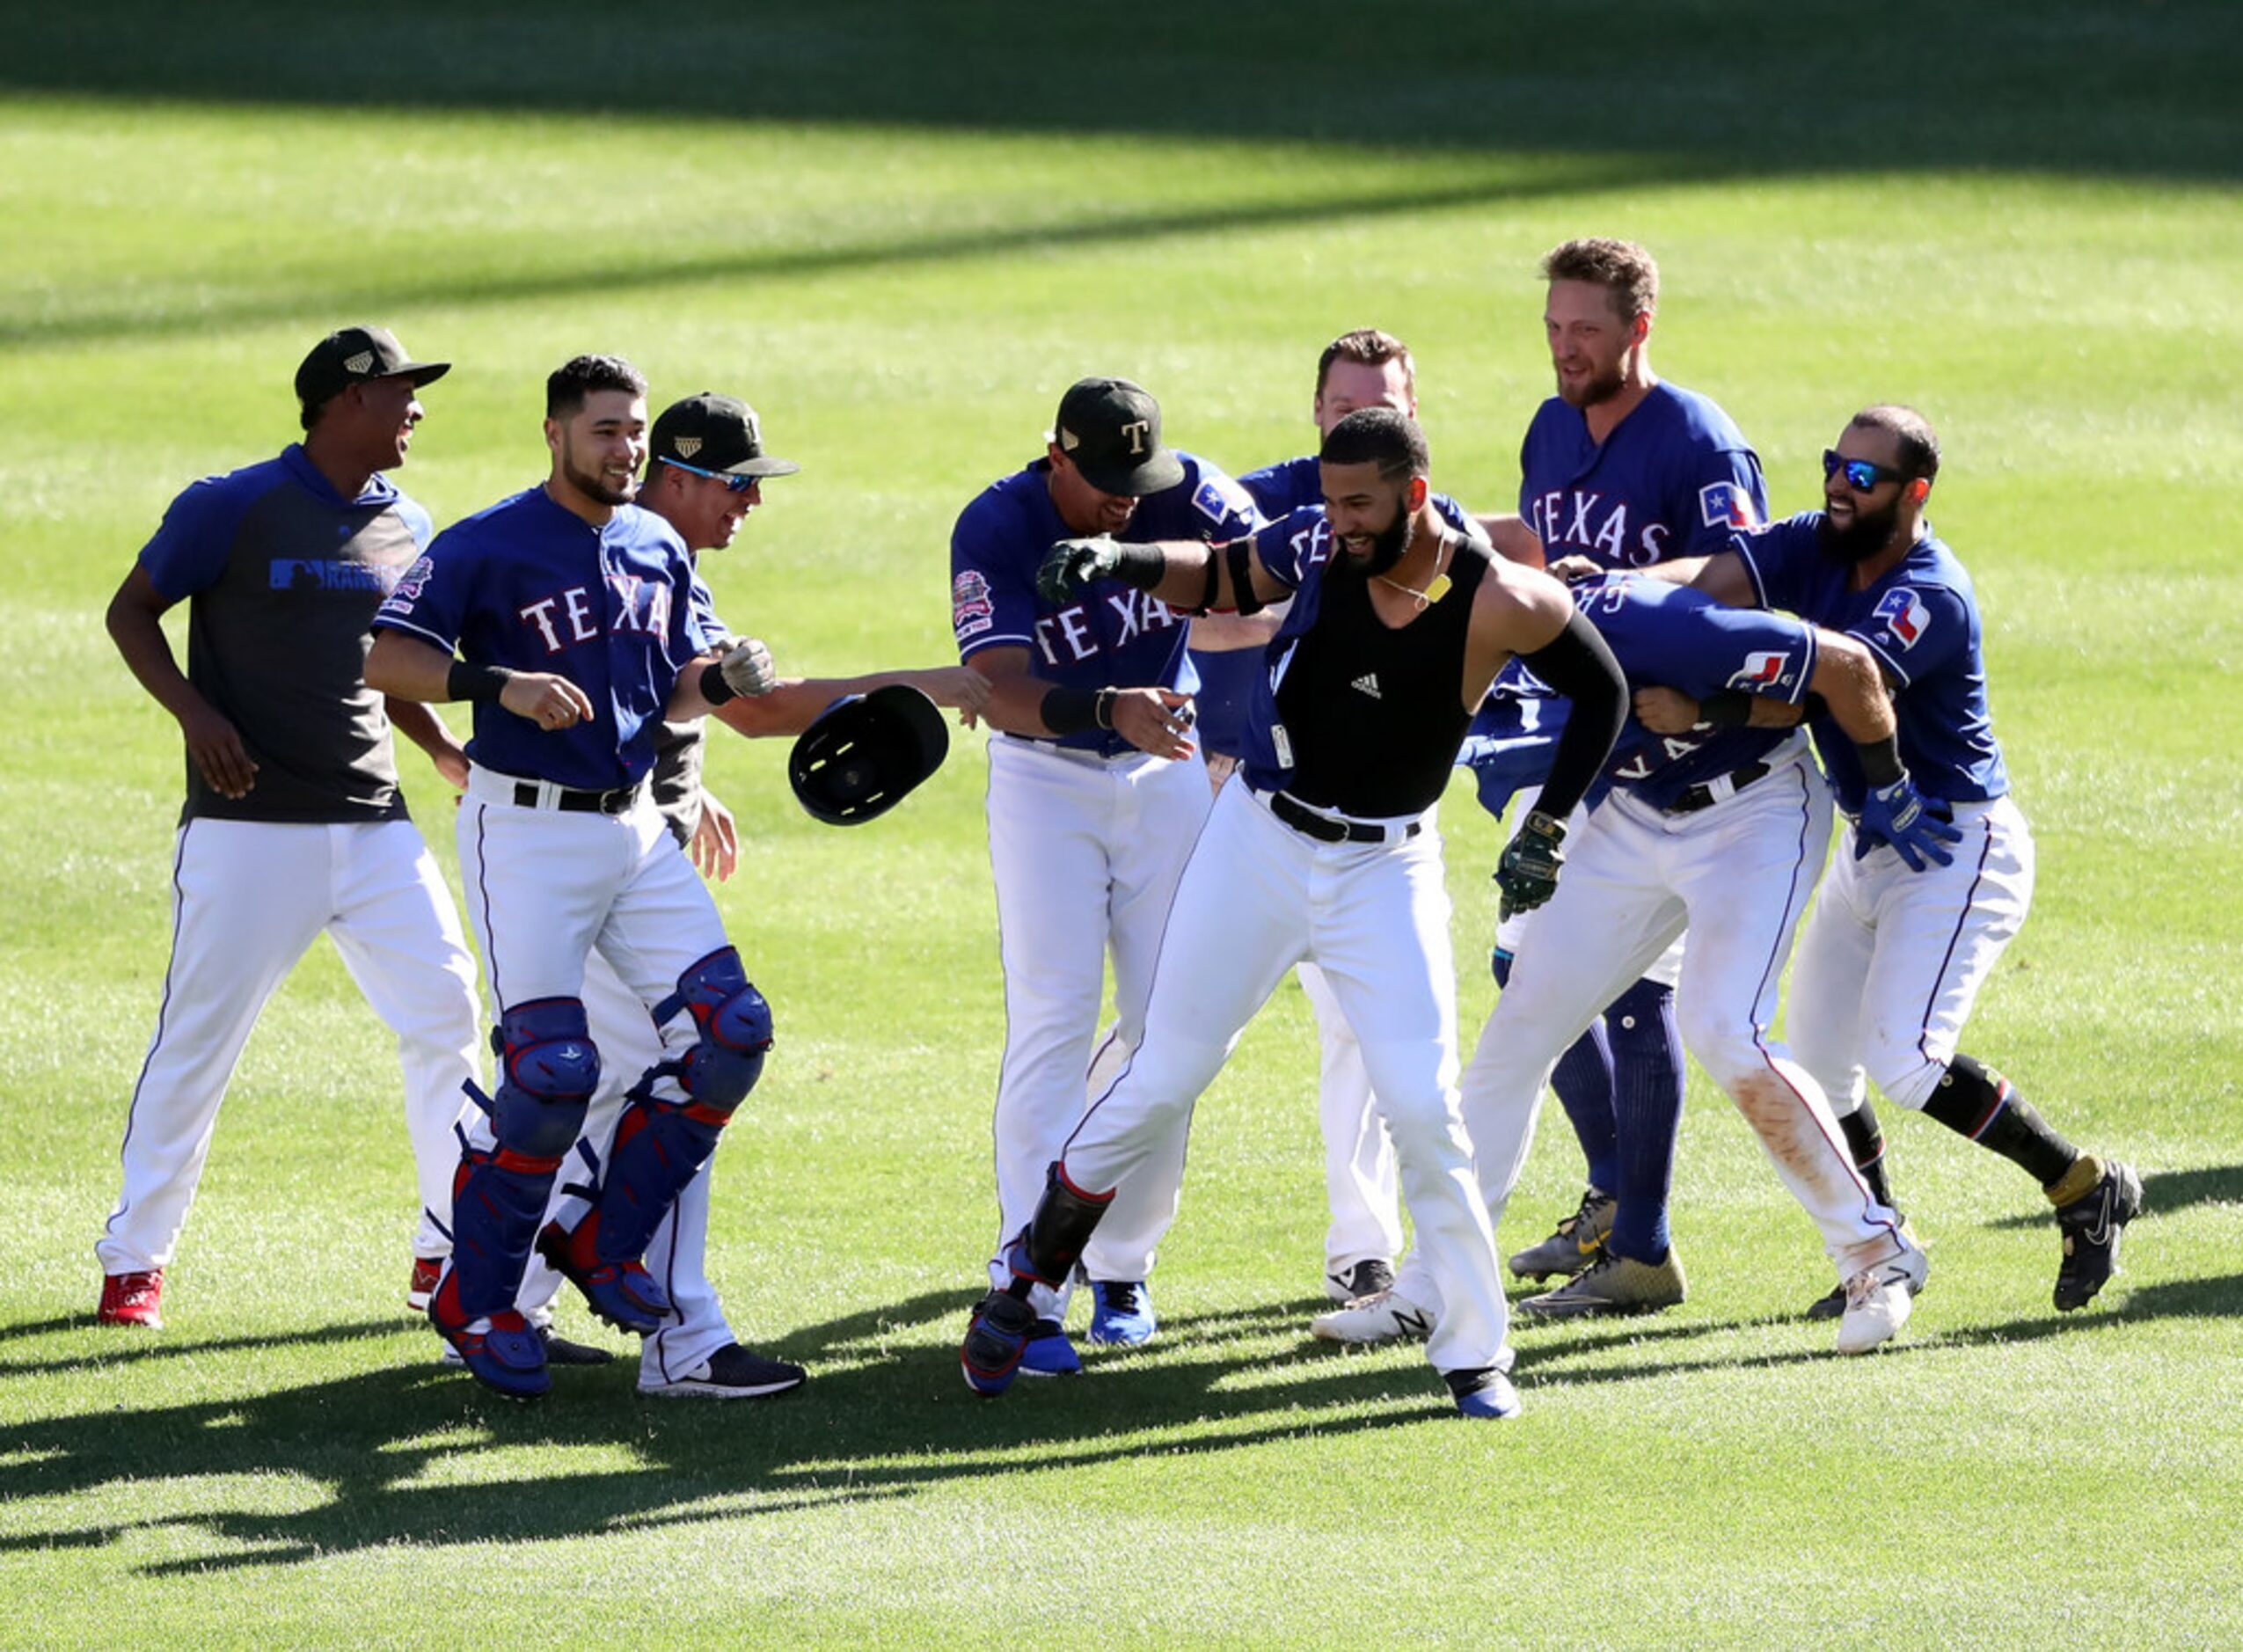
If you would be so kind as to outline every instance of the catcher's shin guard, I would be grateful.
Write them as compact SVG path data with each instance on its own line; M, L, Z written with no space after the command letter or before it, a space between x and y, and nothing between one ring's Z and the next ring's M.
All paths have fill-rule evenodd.
M701 1036L682 1061L660 1063L634 1087L620 1118L595 1208L569 1241L571 1256L608 1265L637 1261L678 1194L706 1162L730 1116L756 1081L773 1039L770 1006L744 976L737 953L728 947L702 961L681 976L678 993L654 1011L659 1020L682 1007L690 1010ZM675 1101L655 1096L653 1083L665 1075L676 1078L685 1099Z
M1066 1180L1061 1165L1056 1162L1048 1167L1046 1190L1027 1227L1007 1247L1004 1260L1017 1279L1056 1288L1064 1284L1114 1195L1112 1190L1095 1195L1083 1193Z
M490 1151L466 1146L455 1180L453 1202L454 1267L429 1308L437 1323L457 1327L512 1308L555 1174L582 1124L600 1073L582 1003L567 998L530 1001L505 1010L491 1038L500 1064L497 1096L485 1099L470 1085L469 1094L488 1112L496 1144Z

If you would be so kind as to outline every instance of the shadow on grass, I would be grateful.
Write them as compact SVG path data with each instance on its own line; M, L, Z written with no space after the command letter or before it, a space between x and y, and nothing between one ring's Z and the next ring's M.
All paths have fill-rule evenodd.
M1728 174L1992 167L2222 179L2243 174L2243 124L2232 120L2232 93L2243 57L2231 9L2217 0L1993 0L1967 7L1897 0L1875 14L1873 50L1818 9L1773 0L1678 6L1655 0L1604 0L1589 20L1566 0L1424 0L1380 52L1365 52L1365 14L1350 0L1297 0L1278 12L1256 0L1203 0L1168 26L1122 30L1092 8L1023 9L1005 0L828 0L815 7L757 7L752 26L726 26L701 13L644 11L618 32L611 7L551 0L531 19L502 0L396 0L382 11L381 73L369 72L362 21L352 9L224 0L185 8L152 0L85 0L11 18L0 90L281 106L537 111L588 121L602 113L884 125L1091 136L1113 133L1573 155L1667 157ZM1579 55L1589 38L1606 45L1584 73Z
M2243 1203L2243 1165L2227 1165L2166 1172L2143 1171L2144 1198L2137 1221L2151 1221L2196 1205L2219 1203ZM2053 1217L2044 1202L2035 1209L1995 1219L1984 1224L1998 1231L2053 1226Z

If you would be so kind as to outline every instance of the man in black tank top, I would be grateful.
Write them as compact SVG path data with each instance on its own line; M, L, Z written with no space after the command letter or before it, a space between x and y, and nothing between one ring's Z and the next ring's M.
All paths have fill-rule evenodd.
M1293 603L1265 658L1238 783L1224 786L1183 874L1155 968L1143 1042L1120 1078L1087 1112L1056 1164L1033 1220L1006 1251L1014 1282L976 1305L961 1356L968 1386L991 1396L1009 1386L1034 1315L1025 1298L1034 1283L1063 1281L1118 1186L1213 1080L1241 1029L1289 969L1304 958L1320 964L1356 1037L1391 1136L1421 1249L1442 1280L1446 1311L1427 1349L1467 1418L1514 1415L1494 1241L1459 1115L1450 910L1434 811L1470 716L1498 669L1516 653L1576 703L1538 813L1507 852L1500 877L1508 903L1532 907L1549 896L1561 863L1562 822L1603 764L1626 713L1625 682L1610 652L1549 575L1498 561L1446 526L1429 503L1429 459L1418 426L1395 410L1369 407L1336 424L1320 451L1324 501L1228 546L1072 540L1056 546L1040 577L1048 596L1116 577L1180 609L1234 608L1246 614L1289 592Z

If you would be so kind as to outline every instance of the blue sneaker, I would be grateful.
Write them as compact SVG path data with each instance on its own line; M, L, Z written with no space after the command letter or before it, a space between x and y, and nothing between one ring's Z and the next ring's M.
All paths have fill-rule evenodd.
M1038 1319L1028 1332L1019 1363L1019 1374L1033 1377L1061 1377L1078 1375L1084 1370L1080 1357L1059 1323L1052 1319Z
M1518 1416L1523 1406L1512 1384L1501 1371L1490 1369L1443 1372L1461 1415L1469 1420L1502 1420Z
M1150 1341L1157 1332L1158 1322L1145 1283L1106 1281L1092 1283L1093 1310L1088 1333L1091 1341L1099 1344L1134 1346Z
M444 1299L440 1294L432 1305L431 1321L471 1376L482 1385L506 1398L519 1400L536 1400L549 1392L551 1384L544 1341L517 1312L510 1310L463 1325L449 1323L441 1310Z
M1039 1323L1031 1306L1008 1291L992 1290L975 1305L961 1349L961 1371L968 1388L984 1397L995 1397L1005 1392L1021 1365L1028 1341Z
M572 1232L564 1232L558 1223L550 1223L539 1232L535 1247L554 1270L577 1287L595 1315L617 1329L642 1335L654 1334L676 1314L674 1307L664 1290L639 1260L602 1263L593 1248L595 1224L588 1219Z

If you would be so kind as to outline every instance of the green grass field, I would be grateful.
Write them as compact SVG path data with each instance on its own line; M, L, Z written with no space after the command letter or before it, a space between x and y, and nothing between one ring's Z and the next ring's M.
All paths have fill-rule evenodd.
M1129 23L1005 5L836 4L647 21L595 8L405 5L364 18L95 1L12 22L0 70L0 542L9 574L0 695L0 1097L14 1150L0 1159L0 1644L780 1644L2232 1645L2243 1636L2233 1560L2243 1440L2231 1421L2243 1327L2236 670L2243 537L2243 132L2230 103L2243 57L2224 4L1668 5L1197 8ZM1414 1349L1348 1354L1310 1342L1323 1229L1310 1016L1289 984L1202 1104L1183 1210L1159 1269L1160 1340L992 1407L966 1393L953 1353L993 1222L986 1130L1003 1025L976 736L897 815L849 833L815 826L785 792L782 748L717 740L709 769L748 845L720 904L780 1020L781 1050L724 1149L712 1254L736 1324L814 1371L808 1389L767 1407L646 1405L626 1365L563 1374L539 1408L486 1401L400 1307L413 1198L387 1039L323 942L267 1012L234 1084L157 1335L96 1331L94 1239L164 963L179 742L113 656L99 611L173 492L289 441L294 364L331 325L375 318L453 362L401 480L443 523L540 476L542 376L580 348L628 354L665 398L713 385L755 400L776 449L804 462L710 572L727 617L800 673L944 661L948 525L977 488L1033 457L1060 390L1083 372L1126 372L1163 398L1170 439L1239 470L1304 450L1315 351L1345 326L1384 325L1415 347L1439 483L1487 508L1512 501L1519 433L1548 383L1535 259L1581 232L1640 238L1664 265L1657 367L1722 400L1759 446L1779 512L1814 501L1817 454L1859 404L1897 398L1925 409L1947 441L1935 519L1979 579L2002 737L2042 853L2037 914L1989 986L1969 1038L2071 1136L2141 1166L2150 1204L2093 1312L2053 1313L2054 1226L2014 1169L1887 1108L1899 1188L1933 1251L1934 1279L1901 1344L1844 1363L1795 1312L1828 1285L1816 1239L1721 1098L1693 1086L1674 1219L1694 1294L1658 1319L1522 1330L1518 1424L1466 1429ZM1496 834L1460 784L1446 810L1460 958L1484 955ZM1580 1166L1553 1122L1501 1238L1515 1249L1572 1204ZM449 866L449 807L426 766L407 763L415 810ZM1474 1028L1494 990L1474 963L1461 989Z

